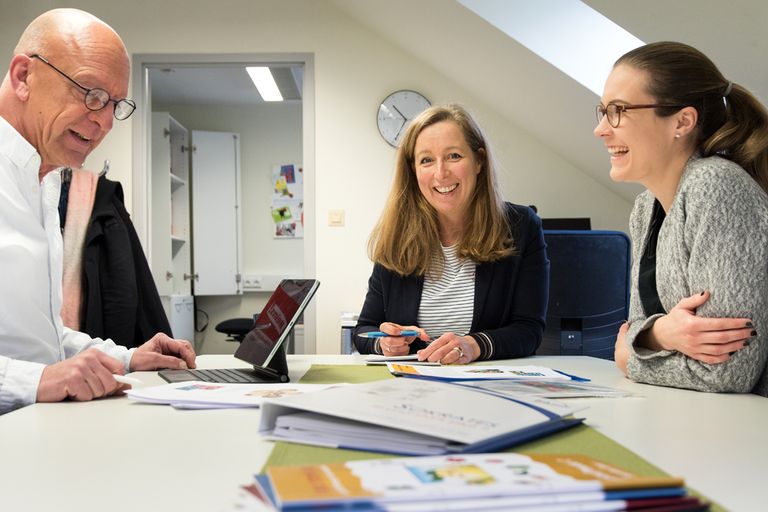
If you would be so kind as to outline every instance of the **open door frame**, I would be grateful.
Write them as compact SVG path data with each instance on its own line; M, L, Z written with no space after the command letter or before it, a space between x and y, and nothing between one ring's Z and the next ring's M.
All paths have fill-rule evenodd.
M314 278L316 274L315 187L315 116L314 55L310 53L277 53L255 54L134 54L132 61L132 96L138 105L133 119L132 220L150 262L152 249L150 236L151 202L151 181L148 176L151 169L151 103L150 70L172 67L206 67L281 63L302 64L304 69L302 96L302 144L304 175L304 277ZM316 354L316 309L312 302L304 312L304 337L302 346L295 346L296 353Z

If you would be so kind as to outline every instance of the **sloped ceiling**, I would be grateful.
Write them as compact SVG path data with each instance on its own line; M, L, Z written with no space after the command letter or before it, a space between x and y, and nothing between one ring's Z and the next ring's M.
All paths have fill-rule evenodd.
M768 55L768 3L764 0L732 0L725 2L710 0L645 0L641 2L608 0L586 0L588 4L644 41L674 40L690 44L702 51L714 61L727 78L748 88L764 102L768 102L768 67L765 63Z
M606 152L592 133L595 124L594 107L600 99L596 95L461 5L451 0L333 0L334 4L366 27L422 60L487 102L511 122L522 127L586 174L629 201L641 190L640 186L613 183L608 176L609 162ZM764 26L768 17L768 3L763 0L735 0L725 3L702 0L645 0L641 2L608 0L587 0L588 4L644 41L677 40L694 45L712 57L732 80L753 89L763 100L768 99L768 68L763 63L768 52L768 41Z

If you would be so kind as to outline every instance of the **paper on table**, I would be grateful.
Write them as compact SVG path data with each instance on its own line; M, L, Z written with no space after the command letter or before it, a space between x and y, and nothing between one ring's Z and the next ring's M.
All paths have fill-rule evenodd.
M438 367L423 367L409 364L387 363L388 368L392 374L416 377L424 377L443 380L487 380L510 379L541 380L571 380L573 377L546 367L527 365L513 366L507 365L503 366L469 365L445 365ZM575 380L584 380L579 377Z
M624 397L634 395L628 391L588 383L565 380L483 380L479 381L472 381L456 382L457 385L465 386L501 396L520 396L552 398L614 397Z
M177 408L194 409L250 407L259 407L264 399L281 397L312 392L333 387L340 384L310 384L276 383L241 384L209 383L198 381L189 381L135 389L126 390L126 394L130 399L141 402L159 404L170 404Z

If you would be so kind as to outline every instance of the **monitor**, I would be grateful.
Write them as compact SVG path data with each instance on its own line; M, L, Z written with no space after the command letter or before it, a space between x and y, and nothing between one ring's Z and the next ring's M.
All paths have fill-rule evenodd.
M575 218L541 218L543 230L591 230L591 218Z

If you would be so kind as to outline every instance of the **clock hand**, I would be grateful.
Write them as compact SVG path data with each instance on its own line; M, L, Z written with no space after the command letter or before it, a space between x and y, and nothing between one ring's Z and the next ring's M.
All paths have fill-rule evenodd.
M392 108L406 121L409 119L403 114L400 111L395 105L392 105Z
M408 121L404 118L403 122L402 122L400 127L395 135L394 140L397 141L399 137L402 130L406 124L406 121Z

